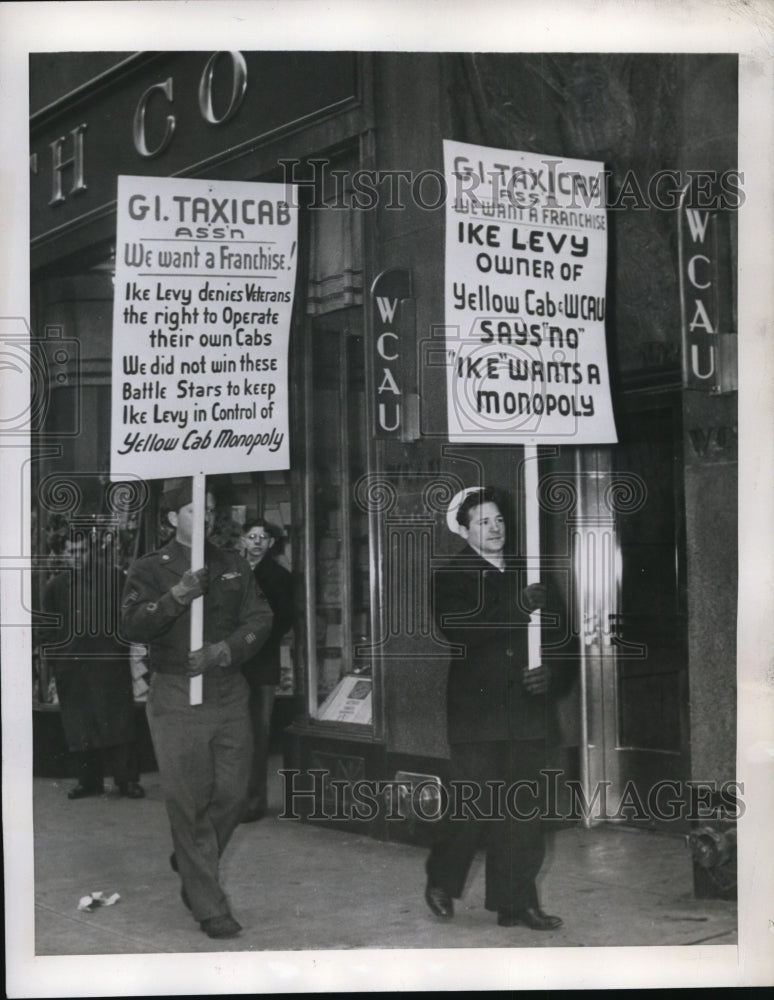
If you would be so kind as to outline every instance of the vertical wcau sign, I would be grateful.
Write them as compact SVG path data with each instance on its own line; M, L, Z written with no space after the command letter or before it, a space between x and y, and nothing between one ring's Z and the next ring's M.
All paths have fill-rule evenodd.
M731 243L730 238L731 212L727 210L711 210L703 206L689 183L682 192L678 222L679 272L681 300L682 352L683 385L687 388L716 393L735 391L738 385L737 362L738 338L734 328L731 293Z
M414 421L413 417L415 394L409 392L406 375L406 355L409 341L407 328L411 320L410 300L412 293L410 271L403 269L391 269L380 274L373 282L371 290L374 342L373 383L375 437L404 439Z

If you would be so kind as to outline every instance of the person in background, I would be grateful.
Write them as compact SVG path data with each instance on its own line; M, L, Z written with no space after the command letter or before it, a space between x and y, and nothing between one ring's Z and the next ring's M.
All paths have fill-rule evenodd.
M181 899L210 938L231 938L242 929L233 917L219 878L219 861L244 811L252 752L252 740L248 707L249 691L240 666L258 650L271 632L272 612L264 596L258 592L247 562L237 554L205 543L204 567L191 567L193 523L192 485L190 479L166 481L162 499L175 535L164 547L135 561L128 575L122 606L122 628L125 638L148 646L151 678L147 701L147 715L168 812L174 849L169 862L182 880ZM202 595L203 599L203 646L190 650L191 603ZM190 704L190 679L202 675L202 704ZM211 531L215 510L213 496L206 494L206 524Z
M278 553L280 534L278 529L262 518L247 521L242 532L242 548L259 588L266 597L274 615L272 629L266 642L254 657L244 663L242 669L250 687L250 712L253 736L253 753L247 805L241 822L259 821L265 814L267 806L267 771L272 713L276 687L280 681L280 641L293 625L294 615L292 574L274 558Z
M44 655L53 671L66 743L76 759L77 783L67 794L71 800L103 794L105 773L112 774L118 794L133 799L144 798L144 791L139 782L139 766L129 649L119 638L117 624L123 574L112 562L112 535L99 531L96 525L76 533L65 542L65 552L71 566L59 572L47 583L43 598L44 611L58 617L58 624L49 628L41 625L39 634L45 647Z
M506 500L492 489L473 489L455 497L446 523L468 543L456 558L461 568L435 572L434 615L441 634L461 651L450 660L447 690L447 724L452 782L462 780L481 793L477 801L478 816L464 809L445 824L427 859L425 899L432 913L445 920L454 917L453 898L460 898L477 847L486 842L485 909L497 912L499 926L524 925L534 930L551 931L561 926L563 920L540 909L536 881L544 856L541 798L542 772L546 762L548 672L544 665L528 669L528 627L531 612L545 605L545 588L539 584L522 587L522 572L506 556ZM532 788L535 794L511 801L505 791L497 802L494 786ZM452 795L450 812L460 805Z

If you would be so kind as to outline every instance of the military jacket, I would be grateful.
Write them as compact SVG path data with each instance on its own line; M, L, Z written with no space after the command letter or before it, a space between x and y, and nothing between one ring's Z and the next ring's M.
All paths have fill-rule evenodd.
M185 674L190 646L190 607L179 603L170 591L190 566L190 550L173 539L162 548L135 561L129 573L123 596L121 612L122 635L128 640L149 646L151 671ZM209 586L204 598L203 627L203 644L225 641L231 650L231 667L237 667L259 650L271 631L273 616L267 600L257 588L248 563L241 556L206 543L204 561L209 570Z

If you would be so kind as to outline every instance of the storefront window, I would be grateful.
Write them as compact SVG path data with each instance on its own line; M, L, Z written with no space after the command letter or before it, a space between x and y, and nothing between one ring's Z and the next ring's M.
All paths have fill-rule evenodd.
M370 725L372 721L372 689L369 662L355 657L355 647L369 638L369 539L367 515L355 501L354 486L366 470L367 440L363 336L355 322L361 311L349 310L317 321L312 334L308 392L310 425L308 431L310 482L308 496L307 527L313 601L310 610L309 635L310 684L308 705L311 717L324 721Z

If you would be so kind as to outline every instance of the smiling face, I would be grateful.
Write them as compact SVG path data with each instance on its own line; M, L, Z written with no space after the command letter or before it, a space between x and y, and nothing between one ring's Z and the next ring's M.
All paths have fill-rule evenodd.
M498 556L504 548L506 539L505 520L496 503L488 501L480 505L471 508L468 515L468 526L460 525L459 531L461 535L476 552L485 557L490 556Z

